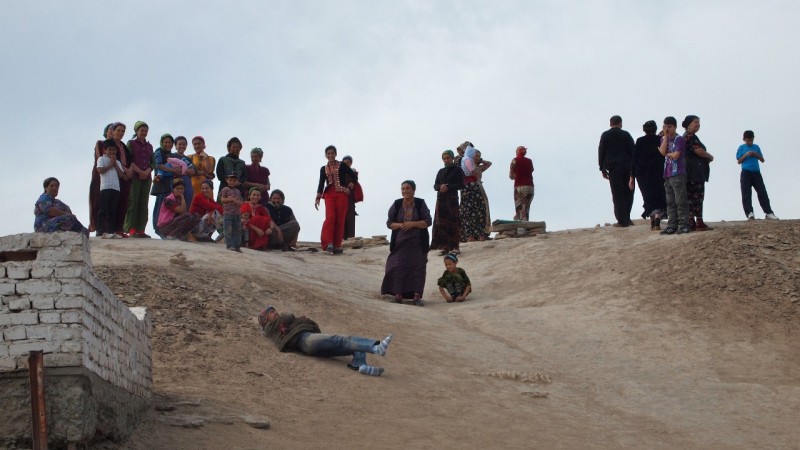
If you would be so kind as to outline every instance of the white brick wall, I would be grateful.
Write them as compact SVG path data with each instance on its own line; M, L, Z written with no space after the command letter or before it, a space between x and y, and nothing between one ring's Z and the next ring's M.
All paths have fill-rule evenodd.
M44 350L46 367L82 366L115 385L143 397L148 397L152 379L150 338L152 334L152 324L145 313L143 320L138 319L92 272L87 240L77 233L35 233L0 237L0 252L37 251L34 261L11 261L0 263L0 372L26 367L26 357L30 350Z

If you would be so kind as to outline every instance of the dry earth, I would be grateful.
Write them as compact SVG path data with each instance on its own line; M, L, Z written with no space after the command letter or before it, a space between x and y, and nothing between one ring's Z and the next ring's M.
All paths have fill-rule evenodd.
M147 305L154 322L154 404L127 444L99 444L96 448L162 449L367 448L734 448L800 448L800 296L800 221L715 223L715 231L664 238L641 225L625 229L605 227L464 245L460 264L470 274L475 292L463 305L440 302L434 282L444 269L439 258L430 254L425 308L392 304L377 296L388 246L349 251L341 257L309 252L229 253L222 245L138 240L91 241L95 272L129 305ZM346 359L325 359L279 352L260 333L255 314L267 304L315 319L326 332L381 338L391 331L396 335L386 357L368 357L387 370L382 378L365 377L345 368ZM245 421L270 422L269 430L256 428Z

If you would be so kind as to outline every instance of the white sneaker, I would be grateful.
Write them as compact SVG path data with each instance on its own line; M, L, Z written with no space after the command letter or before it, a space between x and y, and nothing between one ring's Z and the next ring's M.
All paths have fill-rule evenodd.
M113 236L108 233L105 233L100 236L101 239L108 239L112 237Z
M773 213L768 213L770 214L766 214L765 217L766 220L779 220L779 218Z
M122 237L114 233L112 233L104 235L104 237L107 236L112 239L122 239Z
M755 220L755 217L753 212L752 212L748 214L747 219L748 220Z

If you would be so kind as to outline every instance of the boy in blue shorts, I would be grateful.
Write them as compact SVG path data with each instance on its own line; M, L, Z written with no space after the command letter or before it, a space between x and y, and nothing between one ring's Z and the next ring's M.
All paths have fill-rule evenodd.
M771 208L770 201L763 180L760 170L759 162L763 163L764 159L759 146L754 144L754 132L750 130L746 130L743 135L744 144L739 146L736 156L737 162L741 165L742 171L740 177L740 182L742 197L742 204L748 220L755 220L752 203L752 189L756 190L759 203L765 214L765 219L770 220L779 220Z

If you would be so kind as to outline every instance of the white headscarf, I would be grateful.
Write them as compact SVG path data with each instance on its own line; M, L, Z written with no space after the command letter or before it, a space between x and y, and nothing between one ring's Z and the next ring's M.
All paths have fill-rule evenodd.
M477 151L474 147L469 146L465 149L465 153L461 161L461 166L463 171L466 176L471 176L472 172L475 170L476 166L474 161L474 157Z

